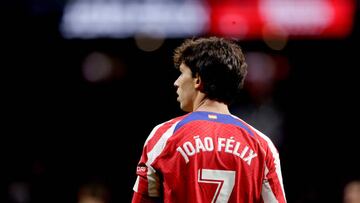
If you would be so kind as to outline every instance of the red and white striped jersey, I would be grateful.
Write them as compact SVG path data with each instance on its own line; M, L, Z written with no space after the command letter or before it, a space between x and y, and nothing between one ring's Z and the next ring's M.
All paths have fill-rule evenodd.
M161 197L165 203L223 203L227 202L238 203L286 202L282 179L279 156L277 150L269 138L237 117L231 115L200 111L196 111L160 124L153 129L145 143L140 161L137 167L137 178L134 188L134 195L148 197ZM132 202L142 202L138 198L134 198Z

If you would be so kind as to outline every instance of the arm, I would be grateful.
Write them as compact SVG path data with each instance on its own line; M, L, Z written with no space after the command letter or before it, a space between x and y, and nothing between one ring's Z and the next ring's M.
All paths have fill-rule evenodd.
M159 202L163 200L161 184L162 185L160 176L161 174L161 169L156 170L153 168L154 162L161 153L165 147L167 140L172 133L178 120L174 119L170 121L159 125L154 128L145 142L143 149L142 155L137 167L137 179L135 183L134 188L133 203L142 202Z
M272 203L276 202L281 203L286 203L286 199L282 181L282 177L281 170L279 155L277 151L273 145L273 149L271 150L268 148L267 152L266 161L265 173L263 174L265 175L262 186L262 193L261 193L264 203Z
M134 191L132 203L146 203L159 202L158 199L160 199L161 189L160 187L161 185L160 179L158 174L152 167L152 166L146 164L145 160L147 159L146 155L147 154L143 152L143 154L137 167L137 178L135 184L133 188ZM146 147L145 146L144 151L146 151Z
M160 179L158 175L151 165L148 154L156 143L150 138L157 138L156 132L160 126L156 126L150 134L144 145L141 157L136 169L137 178L135 184L133 188L134 192L133 195L132 203L148 203L157 202L160 196Z

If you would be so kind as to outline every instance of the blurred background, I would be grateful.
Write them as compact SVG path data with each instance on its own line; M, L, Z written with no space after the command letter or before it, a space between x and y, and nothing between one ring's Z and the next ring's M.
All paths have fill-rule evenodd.
M0 185L0 203L97 203L130 202L135 178L135 170L145 140L154 126L171 118L185 113L179 109L173 84L178 74L172 63L173 50L187 38L216 35L236 39L244 51L249 65L249 72L241 99L231 106L232 112L269 136L274 142L280 152L285 190L289 203L349 202L360 195L360 160L358 122L358 99L359 37L359 1L350 0L157 0L5 0L0 5L1 78L2 84L1 98Z

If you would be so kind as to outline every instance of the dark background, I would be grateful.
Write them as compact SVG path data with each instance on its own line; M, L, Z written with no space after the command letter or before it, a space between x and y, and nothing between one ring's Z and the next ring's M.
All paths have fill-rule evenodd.
M166 40L159 50L152 52L145 52L138 49L133 38L119 39L65 40L60 34L57 27L61 17L63 2L59 1L8 1L2 2L0 11L1 21L1 77L2 85L1 98L0 185L0 202L10 202L9 193L12 183L26 183L30 191L30 202L76 202L76 196L80 185L89 182L97 182L107 186L111 195L111 202L129 202L132 195L132 189L135 179L135 170L144 141L153 127L159 123L182 114L177 103L174 89L172 85L177 76L172 63L172 51L184 40L180 38ZM360 179L358 136L358 98L359 38L359 4L357 10L353 31L350 36L344 39L291 39L282 51L273 51L261 40L242 41L241 45L246 53L259 51L287 58L290 69L288 77L276 83L272 98L284 116L283 130L284 134L282 144L278 146L282 163L283 176L288 202L342 202L343 188L350 181ZM126 66L121 77L97 83L90 83L83 78L81 68L84 58L90 53L95 51L102 52L120 60ZM252 101L246 89L243 94L243 100L235 104L235 108L250 104Z

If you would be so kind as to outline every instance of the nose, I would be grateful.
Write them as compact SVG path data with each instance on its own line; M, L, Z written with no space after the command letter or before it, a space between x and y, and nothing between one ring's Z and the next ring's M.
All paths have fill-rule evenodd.
M179 87L178 83L178 79L176 79L173 84L176 89Z

